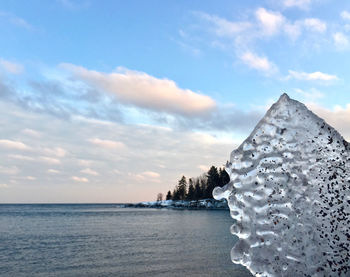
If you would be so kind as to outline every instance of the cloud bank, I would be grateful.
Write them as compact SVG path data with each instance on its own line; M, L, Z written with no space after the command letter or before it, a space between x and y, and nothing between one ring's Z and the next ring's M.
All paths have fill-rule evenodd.
M208 96L194 92L188 89L182 89L178 87L174 81L166 79L160 79L142 72L128 70L120 67L117 72L105 73L89 70L83 67L70 64L61 64L61 67L71 72L74 77L86 83L96 89L111 93L116 96L121 103L134 105L141 108L149 109L155 111L160 111L177 114L185 116L202 115L209 112L214 109L216 105L214 100Z

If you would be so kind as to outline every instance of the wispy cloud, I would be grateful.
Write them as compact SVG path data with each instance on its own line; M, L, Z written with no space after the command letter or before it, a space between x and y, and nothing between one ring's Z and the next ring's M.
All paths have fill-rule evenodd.
M66 156L67 152L66 150L60 147L56 147L52 148L45 148L44 151L45 154L58 157L61 158Z
M197 167L204 172L207 172L209 170L210 166L206 165L198 165Z
M160 179L160 174L156 172L150 171L145 171L145 172L134 174L136 173L128 173L129 178L130 178L135 181L139 182L143 182L147 181L149 182L158 183L160 182L159 177Z
M296 7L301 9L305 9L309 8L309 7L312 2L312 0L283 0L283 2L282 3L285 8L291 8Z
M26 128L22 130L22 133L28 135L32 137L39 138L41 135L41 133L35 130L29 129L30 128Z
M336 106L332 109L325 108L321 106L314 103L313 103L308 104L308 105L310 109L322 118L326 120L327 123L339 130L346 140L350 140L350 103L346 105L345 106L345 107L340 106Z
M275 64L274 64L266 57L262 56L258 56L257 54L250 52L244 52L240 57L241 60L249 67L262 72L268 75L271 75L277 72L278 70Z
M269 11L263 8L258 8L255 13L255 15L258 21L261 28L263 34L269 36L275 35L279 33L285 21L285 17L281 14L278 12Z
M322 33L326 31L327 29L327 24L323 21L317 18L306 18L303 23L306 28L312 31Z
M22 106L17 106L8 102L0 101L0 118L3 122L7 122L2 130L4 135L12 133L16 121L17 140L22 141L34 149L29 152L17 153L18 150L0 147L0 152L2 159L0 174L2 178L0 182L10 184L13 179L17 182L13 187L17 189L18 195L25 195L20 186L29 185L33 188L43 187L49 185L49 190L43 190L41 195L31 195L31 201L38 201L45 199L52 201L60 201L60 195L56 195L54 191L70 192L72 197L65 200L96 201L100 196L105 202L112 201L134 201L151 200L157 192L164 191L164 184L175 183L181 174L188 176L196 176L203 171L196 167L201 164L207 164L222 165L229 157L229 152L237 145L230 140L223 140L213 135L203 134L212 129L233 133L251 128L261 118L261 113L257 114L246 111L241 111L237 108L232 106L215 111L213 116L205 120L201 118L192 118L176 116L178 128L166 128L153 125L129 124L114 122L107 124L102 124L95 120L80 121L76 120L68 120L45 113L29 112ZM40 140L21 131L25 129L41 130ZM73 183L80 184L92 184L85 187L83 192L79 191L80 187L68 186ZM45 151L62 147L67 154L60 158L60 151ZM118 145L112 142L125 142L128 146L121 151ZM90 143L89 138L98 138L97 144ZM14 199L0 194L0 198L10 201ZM35 181L27 180L27 176L38 177ZM136 183L137 187L131 185Z
M133 71L123 68L119 68L117 72L105 73L89 70L83 67L70 64L62 64L61 67L66 69L72 73L76 78L90 86L116 96L120 102L137 106L138 107L161 112L165 112L179 114L187 116L199 115L211 111L216 105L214 100L208 96L194 92L188 89L182 89L178 87L174 81L167 79L160 79L147 74L143 72Z
M87 168L82 170L79 172L86 174L94 176L98 176L99 174L99 173L89 168Z
M4 18L7 22L18 27L24 28L25 29L31 31L35 29L34 26L27 22L26 20L11 13L3 11L0 11L0 17Z
M277 65L272 61L273 59L264 55L259 47L259 42L264 43L271 42L280 37L284 36L288 38L287 42L291 42L295 43L298 40L303 40L302 44L310 43L327 34L328 26L326 22L318 18L312 17L294 20L290 20L279 11L275 11L261 7L248 14L245 21L239 21L231 20L202 12L196 12L195 16L205 22L202 25L204 32L208 32L210 35L214 35L214 39L211 41L211 45L218 48L231 56L233 51L239 60L243 61L247 66L265 74L265 76L270 76L279 71ZM285 1L285 6L297 6L302 7L312 1ZM255 53L260 51L260 56Z
M154 98L154 105L170 105L174 97L167 95L167 91L161 91L171 85L173 90L181 92L175 94L180 96L174 100L175 104L167 110L162 109L146 110L142 107L125 105L112 97L114 94L104 90L99 91L95 88L90 88L90 85L68 75L58 71L66 77L52 80L44 80L34 84L30 81L26 90L19 89L14 82L5 82L0 79L0 99L11 102L29 111L33 111L40 114L44 113L55 116L55 118L68 119L94 125L109 125L116 122L131 123L124 121L124 117L130 119L130 115L140 118L145 122L183 130L237 130L242 131L252 127L251 122L255 122L260 115L254 111L244 111L237 108L226 108L216 102L211 98L204 95L191 92L189 98L186 90L179 89L173 81L165 80L166 85L162 86L164 80L155 78L145 73L138 73L131 78L122 73L119 77L125 77L127 83L135 81L132 85L125 85L129 90L135 85L138 91L149 90L160 82L158 94L164 93L158 103ZM275 65L266 57L257 55L253 52L245 52L241 61L248 64L252 68L266 75L271 74L276 70ZM69 152L58 145L53 147L37 149L41 155L55 160L46 160L52 164L60 164L59 158L65 157ZM84 138L91 143L107 149L117 148L122 149L122 142L118 143L111 142L107 139L89 136L91 140ZM32 128L28 125L19 132L27 138L43 138L44 134L36 130L41 127ZM139 98L134 90L129 97ZM181 112L170 112L178 107ZM9 148L9 143L2 141L2 148L6 143ZM84 164L83 167L91 167L91 164ZM43 160L35 157L36 161L43 162ZM141 94L140 99L147 98ZM184 107L180 107L180 103L184 103ZM204 106L201 101L208 104ZM201 112L197 112L200 106ZM98 77L102 74L97 72ZM88 71L88 75L93 73Z
M233 36L245 31L249 29L252 25L250 22L236 22L230 21L226 19L215 15L211 15L203 12L195 12L194 14L198 17L212 24L211 28L214 33L219 36Z
M60 171L53 169L48 169L47 172L51 174L59 174L60 172Z
M39 156L39 160L45 163L50 164L56 165L61 164L61 161L59 159L45 156L41 156L40 158Z
M1 139L0 142L0 147L11 149L24 150L30 150L31 148L27 145L20 141L9 140L5 139Z
M333 34L333 38L334 42L335 45L338 50L345 50L349 48L349 40L347 36L341 32L337 32Z
M341 15L341 17L345 20L350 20L350 12L346 11L342 11L340 15Z
M84 177L73 176L70 178L76 182L82 183L86 183L90 181L88 179Z
M294 71L293 70L289 70L289 74L287 78L288 79L292 79L310 81L334 81L340 79L335 75L334 75L323 73L318 71L310 73Z
M160 176L160 174L156 172L150 171L146 171L142 173L143 176L153 178L159 178Z
M0 172L1 174L12 175L17 175L20 171L17 166L9 166L11 167L1 166L0 164Z
M316 101L325 97L325 94L314 88L313 88L306 91L306 90L299 89L295 89L295 91L298 95L302 96L303 100L302 101L309 103L315 103Z
M126 147L124 143L119 141L108 140L104 139L95 138L87 140L89 141L89 142L98 146L109 149L123 149Z
M89 7L90 4L89 1L75 0L57 0L61 5L67 9L72 10L78 10L80 9Z
M14 159L25 161L34 161L36 160L32 157L24 155L14 154L9 154L8 157Z
M22 73L24 69L23 65L3 59L0 58L0 67L7 72L13 74L20 74Z

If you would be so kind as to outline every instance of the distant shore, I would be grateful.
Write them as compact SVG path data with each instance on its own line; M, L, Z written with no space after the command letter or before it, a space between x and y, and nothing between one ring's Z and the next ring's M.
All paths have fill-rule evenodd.
M182 209L195 209L218 210L229 210L226 199L220 201L213 199L203 199L201 200L194 200L190 201L182 200L168 200L158 201L144 202L129 204L123 204L123 207L128 208L159 208Z

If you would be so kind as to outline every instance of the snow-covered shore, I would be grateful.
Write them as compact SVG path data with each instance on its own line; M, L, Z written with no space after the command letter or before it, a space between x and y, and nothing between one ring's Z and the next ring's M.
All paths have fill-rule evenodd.
M228 210L228 208L227 201L224 199L219 201L214 199L204 199L200 200L191 200L193 201L179 200L178 201L172 200L155 201L147 202L143 202L132 204L125 204L124 207L147 208L163 208L186 209L205 209L216 210L220 209L221 210L223 209Z

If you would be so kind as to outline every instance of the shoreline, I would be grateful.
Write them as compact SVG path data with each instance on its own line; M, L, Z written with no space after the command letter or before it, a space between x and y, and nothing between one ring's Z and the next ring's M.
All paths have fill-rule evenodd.
M179 201L171 200L156 201L124 204L123 205L124 208L156 208L160 209L161 208L178 209L201 210L229 210L226 199L221 200L209 199L203 199L199 200L193 200L189 201L185 200L177 200Z

